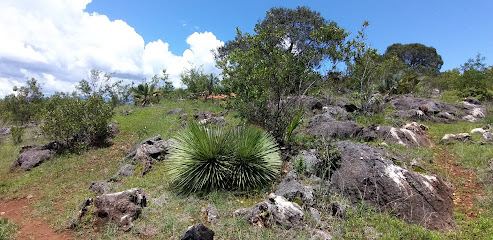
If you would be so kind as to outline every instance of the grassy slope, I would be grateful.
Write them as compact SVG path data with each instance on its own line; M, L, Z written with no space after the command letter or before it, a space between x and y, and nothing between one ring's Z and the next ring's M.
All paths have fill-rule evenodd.
M160 134L165 138L171 138L181 126L177 115L166 115L167 110L182 107L191 117L196 109L217 111L223 110L220 103L211 104L200 101L167 101L153 107L145 108L125 106L116 110L115 120L119 122L121 133L114 141L114 145L108 148L89 151L81 155L69 154L55 157L29 172L8 173L8 169L17 157L20 146L13 146L9 140L3 140L0 145L0 197L11 199L33 195L35 200L33 216L44 218L60 230L65 222L85 197L95 197L87 189L92 181L108 179L119 169L118 162L139 140ZM157 239L178 239L189 225L204 222L205 218L200 209L212 203L220 212L220 223L211 227L216 233L217 239L280 239L310 239L311 233L307 231L286 230L281 228L259 229L249 226L244 220L232 218L232 212L238 208L249 207L262 200L271 189L265 189L245 195L238 195L227 192L217 192L202 196L185 197L177 195L170 190L170 184L162 170L166 164L158 163L151 172L142 178L136 177L127 178L113 190L117 191L135 187L144 188L149 198L164 198L167 202L161 206L151 203L149 207L145 208L141 217L135 221L135 227L128 233L117 232L115 226L109 225L102 229L85 228L76 230L76 235L84 239L91 237L102 239L139 239L138 232L143 229L157 229L158 233ZM382 239L442 239L446 238L459 239L484 239L492 232L493 220L490 210L492 205L490 199L485 197L474 206L481 209L480 216L469 220L461 213L456 213L460 232L449 234L431 232L418 226L411 226L385 214L379 214L360 208L350 210L346 221L332 220L334 226L331 230L337 238L350 239L365 239L370 237L371 227L381 234ZM457 164L477 172L481 183L491 176L484 166L493 156L491 145L464 144L443 145L428 149L407 149L397 146L389 147L421 162L428 168L455 184L459 184L434 164L434 155L445 149L454 155ZM430 134L436 143L445 133L467 132L482 124L458 123L456 124L430 124ZM239 123L231 113L227 118L228 122ZM134 110L130 116L124 116L120 113L126 110ZM485 192L490 195L491 190L486 186ZM308 224L313 228L314 222L309 220ZM38 139L33 142L44 142L44 139ZM385 120L377 119L378 123ZM371 119L365 122L372 123Z

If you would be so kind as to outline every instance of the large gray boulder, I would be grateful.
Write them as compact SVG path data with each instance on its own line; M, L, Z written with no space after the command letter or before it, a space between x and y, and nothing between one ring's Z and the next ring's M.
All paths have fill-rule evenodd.
M94 217L95 215L94 224L97 226L110 222L117 224L122 230L127 231L133 227L132 221L139 217L143 208L147 206L147 198L142 189L133 188L125 191L97 196L94 201Z
M10 169L10 171L14 171L20 168L25 171L28 171L35 167L39 166L40 164L49 159L53 155L59 151L65 148L67 146L54 141L42 146L32 145L23 146L17 159L13 164Z
M419 173L406 169L405 164L397 165L393 162L406 162L403 158L392 152L365 144L349 142L336 142L335 146L339 150L341 158L340 167L334 171L331 177L331 189L347 198L351 203L356 204L362 201L380 211L393 212L401 219L414 224L421 224L433 230L450 231L455 228L455 221L453 210L452 188L438 177Z
M363 128L358 125L352 121L341 121L334 119L330 113L326 113L317 115L310 119L308 126L306 128L306 133L311 135L320 136L339 139L345 139L355 137L359 137L362 133Z
M182 108L177 108L175 109L169 110L167 113L167 115L171 115L180 114L184 113L184 109Z
M284 197L276 195L272 192L265 201L259 203L248 209L240 209L235 211L233 215L236 216L243 216L243 218L251 224L262 227L271 227L275 225L279 225L288 228L298 228L302 226L304 214L301 207L296 203L288 201Z

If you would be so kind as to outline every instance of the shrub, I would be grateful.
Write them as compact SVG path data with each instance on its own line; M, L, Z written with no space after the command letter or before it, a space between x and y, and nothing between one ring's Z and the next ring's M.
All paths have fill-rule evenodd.
M200 192L198 191L208 192L219 189L234 190L244 190L261 187L270 183L277 177L281 163L277 146L273 138L262 130L250 127L224 128L215 128L200 126L195 123L190 123L177 137L169 158L167 171L181 193Z
M12 126L11 129L11 136L13 143L17 145L18 144L22 143L23 139L24 130L19 126Z
M43 116L43 124L41 128L47 136L53 140L67 143L71 149L79 145L87 146L85 145L97 146L103 144L110 135L108 125L113 115L113 109L112 105L104 101L102 97L95 95L91 96L86 100L62 94L58 94L53 96L47 101L45 110Z

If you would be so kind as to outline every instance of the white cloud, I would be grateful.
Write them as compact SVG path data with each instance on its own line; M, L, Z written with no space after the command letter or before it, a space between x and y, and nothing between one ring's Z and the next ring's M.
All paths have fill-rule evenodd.
M96 69L115 74L114 76L137 81L161 73L161 69L166 69L175 86L179 86L179 74L191 65L202 66L206 72L218 73L219 70L215 68L212 50L224 44L210 32L194 33L185 40L191 46L180 55L174 55L169 49L169 44L159 40L146 44L143 38L130 26L122 20L110 21L107 16L94 13L88 13L83 10L91 0L50 0L40 1L18 0L5 0L0 2L0 98L10 93L13 86L18 84L27 78L34 77L42 83L44 92L49 94L58 91L73 91L76 82L87 77L90 69Z

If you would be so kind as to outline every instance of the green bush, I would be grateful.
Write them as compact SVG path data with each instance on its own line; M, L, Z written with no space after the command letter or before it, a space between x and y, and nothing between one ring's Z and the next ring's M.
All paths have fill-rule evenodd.
M113 115L113 109L112 105L104 101L102 97L95 95L91 96L87 99L81 99L76 97L72 97L64 94L57 94L48 99L43 116L43 124L41 127L45 134L53 140L67 143L72 148L79 146L88 146L86 145L96 146L104 144L110 134L108 125Z
M18 144L22 143L23 139L24 130L19 126L12 126L11 129L11 137L14 144Z
M176 138L169 158L167 171L181 193L202 192L208 192L221 189L232 190L244 190L261 187L270 184L278 175L281 163L280 157L277 146L273 138L264 131L251 127L223 128L216 128L201 126L191 122Z

